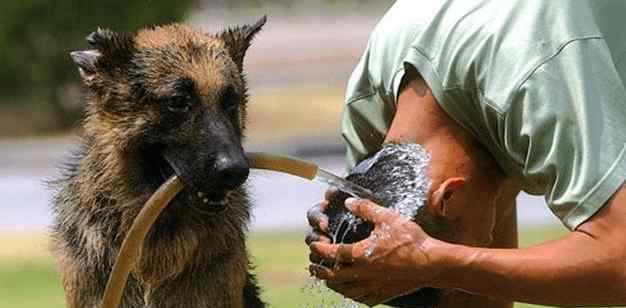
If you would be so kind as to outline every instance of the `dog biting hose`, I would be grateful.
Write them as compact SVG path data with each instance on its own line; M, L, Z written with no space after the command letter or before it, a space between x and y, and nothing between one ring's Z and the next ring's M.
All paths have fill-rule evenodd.
M180 178L175 174L158 188L145 204L135 219L123 242L112 270L109 277L100 308L118 308L123 294L130 271L141 255L142 246L148 233L160 214L184 187ZM314 179L318 172L318 165L291 158L260 153L246 153L250 168L271 170L289 174L310 180Z

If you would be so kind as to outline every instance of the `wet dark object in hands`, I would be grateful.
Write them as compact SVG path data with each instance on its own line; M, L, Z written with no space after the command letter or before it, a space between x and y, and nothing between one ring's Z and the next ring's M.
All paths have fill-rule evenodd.
M426 171L431 157L419 144L388 144L372 157L362 162L352 170L346 179L371 190L374 194L373 201L382 206L390 208L411 219L417 223L430 235L441 238L440 234L445 234L446 222L440 220L426 212L426 206L427 194L430 187L430 181L426 175ZM345 210L344 202L350 195L339 190L330 200L330 206L326 213L329 218L329 230L334 243L353 243L367 238L373 230L373 224L357 218ZM394 299L384 304L394 307L421 307L426 308L435 306L440 298L441 290L430 288L422 288L411 293Z

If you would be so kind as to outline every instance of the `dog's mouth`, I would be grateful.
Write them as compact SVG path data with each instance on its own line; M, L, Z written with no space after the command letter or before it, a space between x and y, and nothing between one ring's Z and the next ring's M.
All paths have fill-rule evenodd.
M228 201L231 191L220 191L210 188L211 184L194 181L191 175L186 173L184 168L179 166L160 151L153 151L148 155L148 169L153 171L146 175L151 178L149 181L157 186L161 185L174 175L178 175L182 180L185 186L172 202L177 203L186 204L191 209L197 212L206 213L218 213L224 211L227 207Z

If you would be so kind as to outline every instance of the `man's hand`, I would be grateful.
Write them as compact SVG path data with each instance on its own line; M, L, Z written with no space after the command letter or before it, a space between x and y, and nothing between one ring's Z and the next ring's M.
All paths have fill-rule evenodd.
M332 187L325 192L325 200L309 209L307 213L307 217L309 224L312 228L307 231L305 243L310 246L313 242L331 243L331 238L329 234L329 222L328 217L325 213L329 205L329 201L338 191L336 188ZM312 251L309 256L309 258L312 263L321 264L321 258Z
M370 305L382 303L415 290L432 281L436 276L436 272L427 252L432 239L414 222L390 210L366 200L358 200L351 198L346 200L346 208L355 215L373 223L375 228L371 235L366 239L358 243L333 245L319 241L313 242L310 246L313 255L339 265L331 269L315 264L310 265L311 274L327 281L328 287L354 300Z

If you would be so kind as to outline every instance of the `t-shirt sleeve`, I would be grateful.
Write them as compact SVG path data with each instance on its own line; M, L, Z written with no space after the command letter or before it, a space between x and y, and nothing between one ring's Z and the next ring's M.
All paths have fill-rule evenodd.
M557 54L541 65L521 83L518 91L511 97L510 104L501 117L500 142L510 156L521 165L525 184L532 192L545 193L547 202L554 214L559 217L568 228L575 229L598 211L624 183L626 171L626 90L606 45L603 39L583 39L570 42Z
M389 105L384 103L375 93L350 102L344 106L342 117L342 127L341 132L347 147L347 166L348 170L352 169L355 165L380 149L384 140L393 116L394 112Z
M395 102L386 101L375 89L370 78L370 52L368 46L361 60L353 72L349 81L346 91L347 95L341 118L341 133L346 143L347 148L346 157L348 170L352 169L357 163L366 158L380 149L391 124L395 111Z

